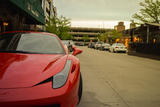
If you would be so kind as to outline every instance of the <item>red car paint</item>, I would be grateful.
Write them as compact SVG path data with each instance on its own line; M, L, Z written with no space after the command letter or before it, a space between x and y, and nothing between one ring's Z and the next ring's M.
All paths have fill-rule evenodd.
M32 54L12 53L0 53L0 107L4 107L13 106L11 107L24 106L28 107L31 106L42 106L58 104L62 107L74 107L78 102L78 94L80 75L80 66L79 61L75 56L66 54ZM52 86L52 81L46 82L47 83L37 84L51 77L60 72L61 72L64 67L67 60L72 60L72 64L69 75L67 81L63 87L57 89L53 89ZM73 53L81 53L79 49L75 49ZM44 33L44 34L48 34L54 36L56 36L48 33ZM12 33L14 32L6 32L8 33ZM14 33L15 33L19 31L15 31ZM37 32L35 33L39 33L41 32Z

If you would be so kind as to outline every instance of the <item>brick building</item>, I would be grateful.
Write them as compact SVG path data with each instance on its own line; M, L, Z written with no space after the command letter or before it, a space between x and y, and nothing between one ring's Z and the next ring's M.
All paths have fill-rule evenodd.
M125 30L125 27L124 22L119 22L118 25L114 26L114 29L118 31L119 32L121 32Z

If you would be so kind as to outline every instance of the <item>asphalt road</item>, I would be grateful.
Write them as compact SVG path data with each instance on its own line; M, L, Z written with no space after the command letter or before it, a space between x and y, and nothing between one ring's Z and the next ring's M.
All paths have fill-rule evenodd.
M134 56L130 56L126 54L118 53L112 53L90 49L86 47L78 47L82 49L83 49L83 53L77 56L80 60L81 64L81 71L83 78L83 96L80 105L77 107L160 107L160 61L144 58Z

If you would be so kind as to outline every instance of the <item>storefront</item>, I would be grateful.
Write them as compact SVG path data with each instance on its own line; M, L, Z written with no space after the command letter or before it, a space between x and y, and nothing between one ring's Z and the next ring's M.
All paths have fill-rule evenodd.
M45 19L44 12L42 8L42 1L40 0L1 0L0 3L0 32L10 31L15 30L23 30L30 29L30 25L45 25Z
M124 31L124 34L126 34L130 35L131 41L129 44L130 49L129 50L129 51L133 51L145 53L156 54L160 54L160 24L150 23L146 23L144 24L139 27L138 27Z

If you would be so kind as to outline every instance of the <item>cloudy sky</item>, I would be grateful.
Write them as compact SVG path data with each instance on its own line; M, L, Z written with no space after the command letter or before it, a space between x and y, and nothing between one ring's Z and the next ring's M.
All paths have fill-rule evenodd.
M71 19L72 25L72 26L93 27L100 27L113 28L115 24L117 24L118 21L124 21L126 26L128 27L129 23L130 19L131 21L131 16L140 9L139 2L143 1L145 0L54 0L55 2L55 6L57 7L57 11L59 16L62 15Z

